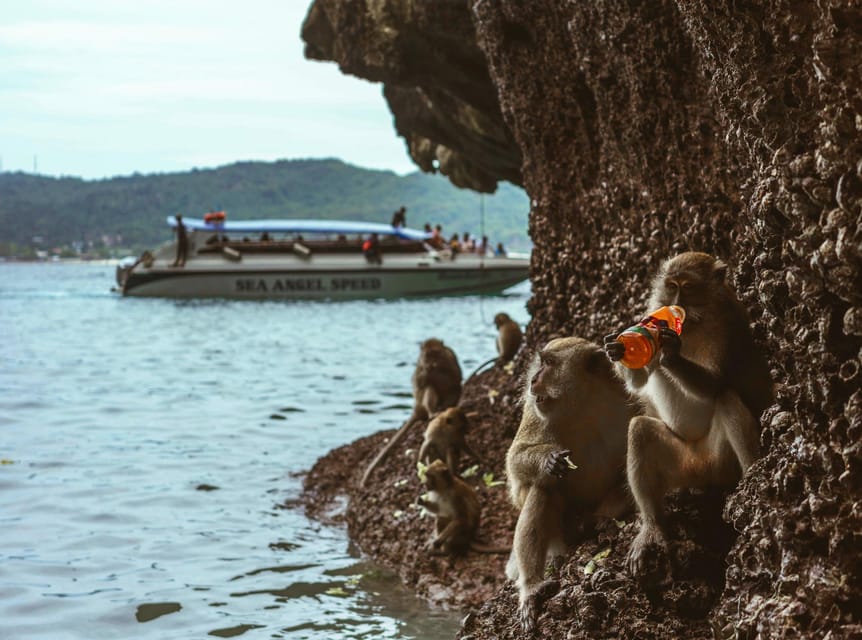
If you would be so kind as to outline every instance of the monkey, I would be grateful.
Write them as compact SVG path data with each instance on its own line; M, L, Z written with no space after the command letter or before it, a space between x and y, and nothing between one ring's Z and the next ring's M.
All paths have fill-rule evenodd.
M431 419L425 431L424 440L419 452L418 460L423 463L428 464L432 461L438 459L444 460L450 470L457 474L460 455L463 450L480 463L485 462L467 443L465 437L469 424L468 418L460 407L451 407L439 413Z
M618 362L625 352L615 333L605 337L605 352L630 391L642 399L647 410L630 421L628 433L627 479L642 522L627 556L628 570L637 577L648 573L649 547L665 553L667 543L664 529L663 498L670 490L711 486L734 486L759 455L760 415L773 401L773 385L766 360L755 343L746 310L726 280L726 263L703 252L685 252L664 262L652 282L648 309L677 304L686 311L680 336L670 329L661 329L659 351L650 363L642 369L628 369Z
M635 413L635 406L599 345L578 337L552 339L532 359L525 378L521 423L506 456L507 481L510 499L519 513L506 572L509 579L516 581L519 591L519 620L525 632L532 633L535 628L547 560L565 554L565 534L569 514L577 514L583 524L592 524L596 519L619 517L632 507L623 486L624 477L627 425Z
M498 336L496 342L499 363L505 363L512 360L520 347L523 338L523 334L519 325L507 314L502 312L495 315L494 322L498 330Z
M421 344L419 357L412 378L414 408L411 415L367 467L359 483L363 487L371 473L414 424L428 419L439 411L457 405L460 399L462 386L462 373L457 357L452 349L436 338L429 338Z
M505 364L511 361L517 353L523 339L523 334L519 325L506 313L500 312L495 315L494 322L498 330L498 334L496 341L497 357L489 359L478 366L468 378L468 380L476 375L487 366L492 364L499 365Z
M428 493L418 498L416 503L435 514L435 536L430 545L432 555L461 555L470 550L486 553L508 553L510 548L489 547L474 540L480 524L480 503L475 491L464 481L455 475L442 460L436 459L426 468L424 483Z

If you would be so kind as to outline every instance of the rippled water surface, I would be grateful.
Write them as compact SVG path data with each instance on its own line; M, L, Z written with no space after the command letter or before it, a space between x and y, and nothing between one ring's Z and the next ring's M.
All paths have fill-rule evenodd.
M432 611L398 586L397 581L352 554L344 531L307 520L300 509L289 507L301 492L301 474L330 449L381 429L397 427L410 412L410 377L421 340L436 335L455 348L466 375L494 353L493 313L505 311L524 324L528 284L519 285L508 296L377 302L308 303L123 299L112 292L114 266L86 264L0 264L0 627L0 639L249 637L253 638L453 638L457 627L457 615Z

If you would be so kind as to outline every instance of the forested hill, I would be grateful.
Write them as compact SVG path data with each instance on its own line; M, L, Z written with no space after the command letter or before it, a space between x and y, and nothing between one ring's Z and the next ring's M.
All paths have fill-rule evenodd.
M475 235L481 233L481 197L475 192L457 189L445 177L416 172L402 177L388 171L362 169L334 159L238 163L214 169L180 173L139 175L92 181L75 178L54 178L21 173L0 173L0 243L6 250L30 246L36 236L43 247L98 242L104 236L122 236L122 245L134 249L150 247L171 237L164 218L177 213L198 218L211 209L226 210L229 219L278 218L322 218L389 222L394 209L406 205L408 226L420 227L426 222L443 225L444 234L468 231ZM527 230L529 202L523 190L504 182L495 194L484 196L485 232L493 242L503 241L509 248L526 249L529 245Z

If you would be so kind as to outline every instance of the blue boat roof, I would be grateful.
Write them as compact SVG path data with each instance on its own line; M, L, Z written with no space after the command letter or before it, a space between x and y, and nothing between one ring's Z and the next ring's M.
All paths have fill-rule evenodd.
M201 219L183 217L183 224L187 229L225 233L286 233L355 234L372 234L396 236L408 240L423 240L429 238L431 234L419 230L402 227L393 227L389 224L354 221L298 219L269 219L226 221L218 224L205 222ZM176 227L176 220L174 216L168 216L167 221L171 227Z

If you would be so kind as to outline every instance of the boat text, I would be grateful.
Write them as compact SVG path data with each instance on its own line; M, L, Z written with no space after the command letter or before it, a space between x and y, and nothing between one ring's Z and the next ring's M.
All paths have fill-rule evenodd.
M243 278L235 280L235 288L237 292L244 293L278 292L348 291L373 291L381 289L382 283L379 278L362 278L334 277L329 279L319 278L277 278L273 279L253 278Z

